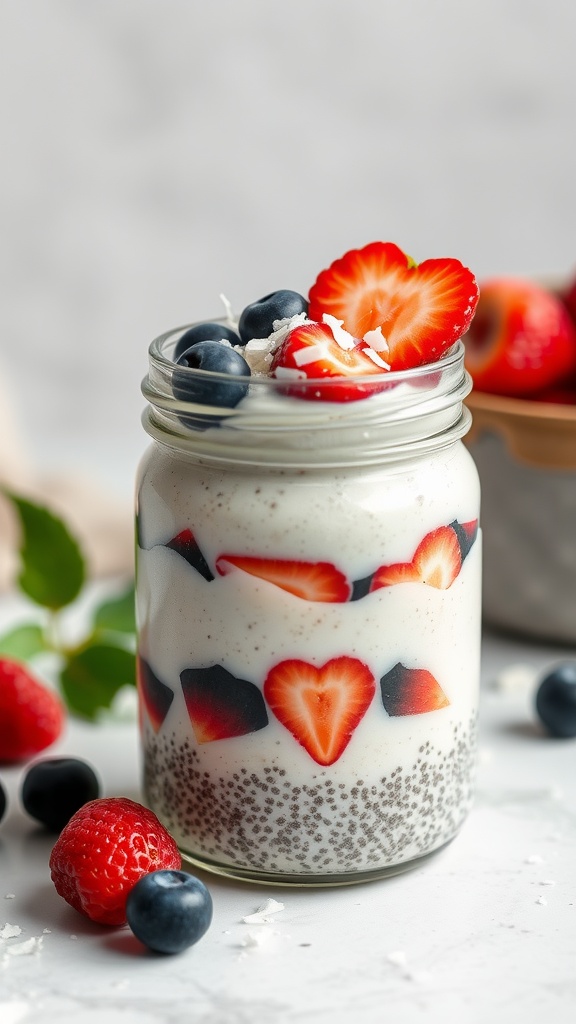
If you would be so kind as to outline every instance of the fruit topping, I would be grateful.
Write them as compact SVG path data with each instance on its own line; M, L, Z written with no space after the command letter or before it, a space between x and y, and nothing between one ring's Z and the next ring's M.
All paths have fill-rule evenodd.
M543 724L551 735L558 738L571 738L576 737L576 662L566 662L559 665L542 679L536 694L536 710Z
M28 667L12 659L0 658L0 762L14 762L27 759L41 752L55 742L62 733L65 717L63 705L56 693L45 686L33 676Z
M230 346L217 341L202 341L194 344L181 354L172 375L172 387L174 395L179 400L220 407L234 408L247 393L248 383L246 379L251 373L249 365L240 353ZM199 373L187 373L188 369L205 371L215 374L225 375L230 379L205 378Z
M427 534L419 544L411 561L406 563L397 563L379 567L373 575L370 591L374 591L380 588L403 582L419 582L438 589L448 589L459 574L462 563L462 555L458 537L452 526L441 526Z
M146 875L138 881L129 894L126 903L126 912L128 924L135 936L148 948L159 953L172 954L181 952L194 944L206 933L212 920L213 906L211 895L202 881L184 871L172 870L159 870Z
M263 339L268 337L274 332L274 322L289 318L308 311L308 302L301 294L290 290L278 290L267 295L246 307L240 315L238 326L239 334L244 344L252 339Z
M437 360L469 328L478 299L478 288L473 274L457 260L448 258L427 260L418 265L393 243L374 242L361 249L348 252L320 274L309 292L309 318L320 322L326 313L343 322L344 329L358 339L366 339L372 348L380 353L393 370L401 370Z
M369 668L355 657L343 656L331 660L319 668L300 659L288 659L274 666L269 672L264 684L264 694L271 709L279 721L320 765L329 766L338 760L351 740L353 733L365 714L375 694L375 680Z
M192 531L188 527L179 533L166 544L167 547L175 551L180 555L208 582L212 581L214 577Z
M380 679L382 702L387 713L392 717L422 714L438 710L449 705L450 701L435 678L428 670L420 668L408 668L399 663Z
M465 364L477 389L491 393L512 396L530 396L561 381L576 369L576 330L562 301L550 291L530 281L511 278L500 278L487 281L482 285L476 316L465 338Z
M99 781L93 768L85 761L72 757L44 759L30 766L24 777L21 792L23 806L29 815L52 832L60 832L74 814L87 802L98 798L100 791Z
M155 674L148 663L142 656L138 654L136 663L137 667L137 684L140 700L146 710L154 731L158 732L166 717L174 697L172 689L160 680Z
M91 800L76 812L62 831L51 853L50 862L51 876L57 891L71 906L95 922L108 925L120 925L126 922L126 899L129 892L140 878L152 871L160 869L181 869L181 858L177 845L152 811L129 799L120 797Z
M237 678L219 664L203 668L187 668L180 675L187 710L197 742L201 744L217 740L244 735L260 730L268 725L268 717L264 700L261 692L256 685L246 680Z
M329 323L308 323L296 327L289 333L274 354L271 365L272 376L288 380L284 392L306 399L332 401L349 401L361 399L380 389L378 385L364 382L352 381L348 384L322 386L315 383L320 378L356 378L360 376L381 375L389 369L388 363L377 353L367 346L358 343L350 336L351 347L344 347L334 326ZM310 378L315 382L313 387L298 382L298 378L303 379Z
M329 562L308 562L224 554L218 557L216 564L217 571L222 575L237 569L264 580L298 597L311 602L337 603L348 601L352 589L344 574Z
M203 322L194 325L184 332L178 340L175 346L173 356L174 361L179 361L180 357L191 347L202 341L206 341L225 342L232 346L241 345L241 340L238 334L230 328L221 324L214 322Z

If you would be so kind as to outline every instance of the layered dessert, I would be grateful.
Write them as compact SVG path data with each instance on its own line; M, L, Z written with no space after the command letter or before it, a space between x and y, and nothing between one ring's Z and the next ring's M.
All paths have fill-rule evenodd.
M459 439L468 427L460 402L467 389L458 342L473 314L478 292L472 275L455 260L434 260L417 266L388 242L353 251L320 274L307 299L291 291L273 293L222 323L208 322L164 336L145 392L158 411L146 427L156 440L142 462L138 492L138 557L139 689L146 797L188 858L236 876L314 883L352 881L402 869L452 840L468 811L472 795L479 670L480 577L479 490L474 465Z

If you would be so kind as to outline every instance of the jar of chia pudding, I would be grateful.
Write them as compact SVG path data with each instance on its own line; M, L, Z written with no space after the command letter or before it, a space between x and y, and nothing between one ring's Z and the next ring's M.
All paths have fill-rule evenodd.
M207 342L225 350L222 364L189 353L207 341L198 326L170 332L152 342L143 390L148 403L142 420L152 442L141 463L137 488L137 576L138 678L145 797L191 863L227 876L276 884L331 885L363 881L411 868L455 838L469 811L473 790L479 681L480 585L479 483L474 464L461 440L471 421L463 402L470 389L461 342L446 342L438 358L403 369L388 368L394 329L366 356L376 328L352 334L316 307L312 289L309 306L272 318L272 332L249 337L229 318ZM325 373L321 364L334 357L342 363L337 372ZM348 372L358 352L369 360Z

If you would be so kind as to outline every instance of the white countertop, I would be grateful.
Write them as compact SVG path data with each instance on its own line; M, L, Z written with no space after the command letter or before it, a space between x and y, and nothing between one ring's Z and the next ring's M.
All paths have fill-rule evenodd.
M382 882L321 891L238 884L204 875L214 898L214 921L205 938L180 956L164 957L147 954L127 929L104 929L82 918L58 897L49 879L48 860L52 842L18 807L19 769L3 769L0 774L9 792L10 809L0 828L0 927L7 922L22 927L21 936L0 943L0 1021L4 1024L85 1022L89 1024L175 1024L192 1021L202 1024L332 1024L351 1020L416 1024L421 1021L463 1022L573 1022L576 1003L576 796L574 784L576 742L546 738L536 723L526 687L493 688L501 668L521 663L540 670L573 653L488 635L484 636L479 785L475 808L457 841L421 868ZM136 725L90 726L72 721L64 739L50 752L83 755L100 770L106 795L139 796ZM271 896L285 905L272 924L250 926L241 922ZM11 956L7 947L41 935L41 947L31 955Z

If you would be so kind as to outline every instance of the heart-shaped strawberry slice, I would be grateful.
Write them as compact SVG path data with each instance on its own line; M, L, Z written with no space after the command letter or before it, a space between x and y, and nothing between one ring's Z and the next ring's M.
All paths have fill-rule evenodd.
M287 659L271 669L264 683L264 694L269 706L277 718L319 765L329 766L338 760L349 743L354 731L366 712L375 694L375 679L368 667L356 658L342 656L329 660L321 668L299 659Z
M478 301L479 289L473 274L457 260L451 258L429 259L418 265L395 244L388 242L374 242L361 249L348 252L319 275L309 293L309 318L320 322L324 313L341 320L346 331L361 340L368 332L381 331L381 345L373 334L370 338L370 346L381 354L393 370L401 370L437 360L468 329Z

